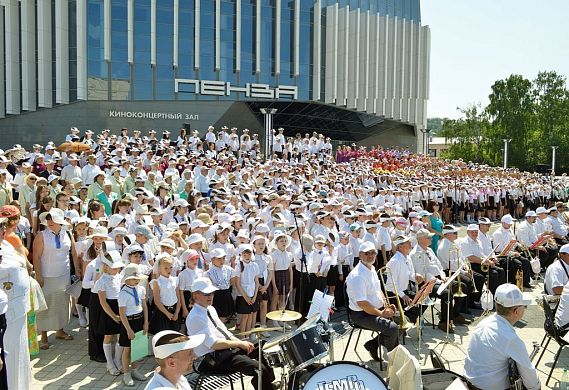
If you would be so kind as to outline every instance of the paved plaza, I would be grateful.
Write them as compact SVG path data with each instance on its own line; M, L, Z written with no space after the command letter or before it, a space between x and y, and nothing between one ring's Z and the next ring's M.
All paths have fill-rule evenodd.
M71 341L55 340L54 334L50 334L50 342L52 346L49 350L40 352L39 356L32 359L33 375L32 389L107 389L128 388L121 383L122 376L114 377L106 373L105 364L90 361L87 352L87 330L79 327L77 319L73 319L70 330L75 339ZM447 361L451 371L462 374L465 355L463 351L467 349L471 332L482 318L478 316L469 327L455 325L455 335L450 335L455 344L437 345L446 336L443 332L430 326L431 316L429 310L425 314L426 323L419 355L419 347L416 329L409 330L405 345L426 369L432 367L430 360L425 358L428 348L434 348ZM544 288L541 279L531 294L534 298L533 304L527 308L523 321L516 324L517 332L525 342L529 352L532 348L532 341L541 342L545 333L543 329L544 315L542 308L536 304ZM557 345L553 340L538 367L538 372L544 388L558 389L564 368L569 367L569 347L563 351L548 387L544 385L553 361L554 354L557 350ZM379 363L372 360L367 351L363 348L363 344L369 337L370 332L364 331L357 347L354 352L355 337L353 338L345 360L366 363L373 369L379 372ZM347 335L334 342L335 360L340 360L348 339ZM152 357L148 357L142 362L141 371L149 377L156 366L155 361ZM331 319L335 321L346 321L345 312L339 312ZM135 389L144 389L146 382L135 382ZM253 389L249 384L250 380L246 378L247 389ZM462 227L460 236L464 235L466 230ZM278 378L281 372L278 368L275 372ZM380 376L385 377L386 372L382 371ZM281 333L273 333L275 338ZM439 308L439 303L434 307ZM434 323L438 323L437 317Z

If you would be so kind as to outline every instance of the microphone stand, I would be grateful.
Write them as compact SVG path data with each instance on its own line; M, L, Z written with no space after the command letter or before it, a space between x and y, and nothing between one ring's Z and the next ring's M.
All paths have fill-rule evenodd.
M301 252L301 257L300 262L301 266L300 273L300 281L298 290L298 298L294 299L298 302L298 308L302 315L304 312L304 290L305 278L310 282L307 266L306 256L304 250L302 240L302 235L300 231L297 219L297 215L295 210L293 210L292 213L295 224L296 230L299 237ZM302 318L298 321L302 321Z

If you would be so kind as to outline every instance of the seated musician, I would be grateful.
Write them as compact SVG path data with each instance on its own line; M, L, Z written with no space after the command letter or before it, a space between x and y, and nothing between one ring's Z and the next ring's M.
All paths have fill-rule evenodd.
M530 278L532 274L532 270L530 260L525 257L519 252L512 249L507 253L505 253L505 257L500 259L500 266L508 271L509 273L507 277L509 283L516 283L516 275L520 268L523 272L523 287L528 288L533 288L530 284ZM514 220L510 214L506 214L501 219L501 225L492 235L495 253L500 255L504 249L507 248L511 241L515 241L515 238L511 228L514 222Z
M486 272L482 272L482 266L488 266L488 289L494 294L497 287L505 282L505 270L498 266L498 261L496 257L492 255L492 250L485 256L482 244L479 239L480 234L479 226L472 224L467 227L467 233L466 237L459 239L462 254L469 262L475 274L475 280L478 290L482 292L482 286L484 282ZM481 278L483 280L476 280Z
M393 241L393 246L396 252L386 265L388 269L386 281L386 288L389 299L395 296L396 291L403 307L410 306L415 295L415 284L423 282L423 277L415 272L412 260L408 257L412 249L410 237L402 236L398 236ZM419 310L424 309L420 306L416 306L406 311L405 313L411 322L415 323L419 315Z
M530 247L543 237L548 237L547 234L537 234L536 224L537 216L536 211L528 210L525 215L526 220L522 222L516 232L516 238L520 244L526 248ZM539 245L536 249L536 253L540 260L541 267L545 269L553 262L557 255L557 250L553 248L543 245Z
M381 283L374 266L377 252L374 244L370 242L364 242L360 247L359 254L360 262L355 266L346 279L347 294L349 299L349 308L351 312L351 317L356 324L364 328L380 332L379 341L376 337L363 344L374 360L379 361L378 349L380 342L389 352L398 345L398 325L391 320L396 309L394 305L386 302L381 287Z
M493 390L510 388L509 373L509 358L514 361L526 389L531 390L540 389L540 382L535 367L531 362L524 342L516 333L513 325L524 317L526 306L531 302L525 300L520 290L514 284L503 284L497 288L495 296L496 313L482 320L474 331L468 347L464 370L464 376L469 382L469 390Z
M191 288L194 305L186 320L186 327L189 336L200 334L205 334L205 341L194 349L198 358L195 365L200 372L219 374L228 374L238 372L253 377L251 384L256 390L258 386L257 371L260 365L254 358L258 356L258 352L252 343L240 340L233 335L220 320L216 311L212 305L213 293L217 289L207 277L195 279ZM273 371L263 362L262 367L262 389L273 389L272 383L275 378Z
M454 333L453 325L449 320L447 330L447 313L450 313L452 321L456 324L468 324L472 322L463 317L460 313L460 305L453 305L452 287L450 298L450 307L447 307L449 304L448 288L442 291L440 295L436 295L439 287L447 278L442 266L439 260L430 246L432 242L432 238L434 234L425 229L421 229L416 233L417 244L413 249L409 256L412 260L415 271L424 278L425 282L436 280L435 285L430 295L433 298L437 297L441 299L440 321L437 327L445 332ZM450 285L458 288L458 281L453 281Z
M565 285L562 291L559 303L556 310L555 317L555 324L559 327L562 336L566 334L569 330L569 282L565 284Z
M559 250L559 259L551 264L546 271L544 283L545 293L551 295L560 295L564 287L569 281L569 244L564 244Z

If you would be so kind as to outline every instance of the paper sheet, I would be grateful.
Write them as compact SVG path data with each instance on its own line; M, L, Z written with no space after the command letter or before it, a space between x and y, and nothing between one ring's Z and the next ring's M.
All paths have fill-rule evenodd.
M319 315L322 320L327 322L329 318L330 314L330 310L332 306L334 298L333 296L323 293L322 291L316 290L313 295L310 308L306 318L310 318L315 315Z
M135 338L131 342L131 361L134 362L140 360L148 355L148 336L142 331L140 331L135 334Z
M569 332L568 332L561 338L568 343L569 343Z

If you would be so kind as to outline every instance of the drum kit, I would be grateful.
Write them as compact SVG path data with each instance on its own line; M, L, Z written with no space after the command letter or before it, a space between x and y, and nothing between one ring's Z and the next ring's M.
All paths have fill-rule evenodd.
M282 330L284 335L264 344L259 340L259 381L258 388L261 389L261 361L274 369L281 368L281 388L314 390L328 388L387 389L387 386L381 377L365 365L351 362L341 361L334 362L334 340L339 337L340 329L336 332L335 328L319 320L319 316L313 316L295 330L286 333L286 324L281 327L262 327L238 334L239 337L257 333ZM284 324L298 320L303 316L298 312L286 310L279 310L267 313L267 318L274 321L279 321ZM347 383L359 384L361 387L345 387ZM328 356L330 363L322 364L318 363ZM322 387L322 382L329 382L331 387Z
M280 330L284 334L269 342L263 343L259 337L259 349L258 389L262 389L261 371L261 361L273 369L281 369L281 389L298 390L346 389L363 390L378 390L389 389L388 384L380 375L363 363L358 363L350 361L334 361L334 341L343 336L344 331L334 324L329 324L321 321L318 315L307 320L296 329L286 333L286 326L280 327L258 327L236 335L242 336ZM285 323L299 320L303 316L298 312L286 310L279 310L267 313L268 319ZM441 381L449 383L459 375L443 369L436 372L426 372L421 376L436 378ZM443 380L440 375L443 371L452 376ZM323 363L319 362L327 357L328 362ZM339 326L344 328L345 324Z

